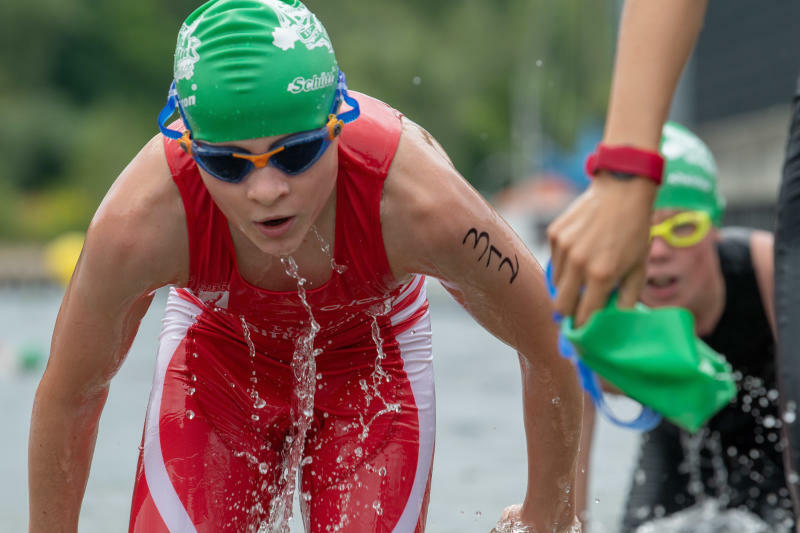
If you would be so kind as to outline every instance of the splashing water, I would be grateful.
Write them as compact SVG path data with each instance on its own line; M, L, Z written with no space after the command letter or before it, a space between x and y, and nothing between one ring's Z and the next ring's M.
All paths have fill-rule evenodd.
M331 250L331 246L322 236L314 224L310 227L312 231L317 238L321 245L323 253L329 258L331 267L336 273L342 274L348 267L344 265L340 265L336 263Z
M768 533L774 530L756 516L744 510L736 509L721 510L722 502L711 497L699 503L665 518L649 522L638 527L634 533Z
M377 354L375 362L375 367L369 378L369 383L363 378L359 383L364 392L367 407L375 397L382 402L383 408L373 415L369 420L365 421L363 414L359 413L359 420L362 427L362 431L358 438L363 442L367 438L371 424L379 417L390 412L400 412L400 403L388 403L382 396L378 388L381 383L391 381L391 376L382 368L382 363L386 356L383 350L383 339L381 335L378 318L387 314L391 309L391 300L385 300L382 309L365 311L372 318L372 338L375 345Z
M256 409L260 409L266 406L266 401L261 398L260 397L255 387L257 381L255 367L256 348L251 338L249 326L244 316L240 315L239 317L241 322L244 338L249 348L250 362L253 377L249 378L252 385L248 390L249 395L253 401L253 407ZM256 422L259 418L257 414L253 413L250 417Z
M305 286L307 280L301 276L295 260L291 256L280 258L286 273L297 281L297 288L300 299L309 316L309 330L299 337L296 343L291 363L291 367L294 380L293 394L291 410L292 428L284 443L282 466L277 489L270 503L268 519L259 524L258 533L289 533L289 523L292 517L292 508L298 475L303 456L306 435L313 419L314 397L317 376L316 367L316 356L323 350L314 348L314 340L320 328L307 301ZM256 394L254 408L264 407Z
M533 528L513 519L506 519L498 522L490 533L538 533ZM565 533L582 533L582 525L579 519L576 518L569 528L562 531ZM557 523L553 527L553 531L561 531Z
M780 504L788 508L788 493L784 498L784 503L778 495L768 494L767 501L773 508L774 513L770 525L755 514L743 508L728 508L735 496L734 489L729 483L729 475L724 458L724 452L731 456L738 455L740 468L751 467L754 453L737 455L735 447L723 451L719 433L706 428L694 435L681 433L681 440L685 461L679 468L689 475L687 490L698 502L692 506L664 517L664 506L644 507L636 511L641 519L650 515L655 518L638 527L635 533L788 533L792 531L794 522L790 512L780 508ZM712 480L704 483L701 469L703 464L712 466ZM642 484L646 480L643 472L640 478L637 473L634 479L637 484ZM752 487L751 496L756 497L759 489ZM708 494L709 487L716 487L715 494ZM751 472L751 479L756 480Z

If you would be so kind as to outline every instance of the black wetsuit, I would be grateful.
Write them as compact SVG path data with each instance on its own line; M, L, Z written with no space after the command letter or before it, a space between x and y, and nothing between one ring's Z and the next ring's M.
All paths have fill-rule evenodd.
M623 519L622 532L631 532L639 525L656 517L665 516L692 505L705 495L726 501L728 508L745 508L759 516L779 532L791 518L791 501L785 481L782 459L781 422L778 413L778 397L775 373L775 344L757 283L749 246L750 229L725 229L718 250L726 291L725 309L713 332L702 340L726 357L736 372L738 393L734 401L717 414L694 438L666 420L643 436L639 457Z
M800 78L795 93L780 190L777 206L777 220L775 234L775 310L778 345L778 380L783 412L796 419L800 398ZM800 419L786 426L786 436L788 440L786 464L793 465L795 471L800 465ZM791 475L793 482L789 485L795 499L796 513L800 514L800 476Z

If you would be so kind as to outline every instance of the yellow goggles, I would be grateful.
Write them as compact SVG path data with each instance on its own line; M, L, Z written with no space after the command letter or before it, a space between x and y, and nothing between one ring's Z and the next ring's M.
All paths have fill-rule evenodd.
M650 233L650 240L659 237L663 238L670 246L677 247L687 247L692 246L700 242L708 233L711 227L711 218L708 213L701 211L688 211L679 213L657 224L651 226Z

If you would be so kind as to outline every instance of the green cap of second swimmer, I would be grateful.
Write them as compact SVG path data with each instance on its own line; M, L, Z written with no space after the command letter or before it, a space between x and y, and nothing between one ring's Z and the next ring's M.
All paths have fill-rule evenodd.
M676 209L708 212L715 227L720 225L725 206L724 198L720 195L717 185L717 167L712 153L702 140L685 127L674 122L667 122L663 129L660 149L665 161L663 179L654 204L654 209Z
M338 66L329 36L320 21L299 0L212 0L198 7L184 22L179 33L174 62L174 79L184 115L195 139L211 142L222 142L292 133L318 128L325 124L335 98L338 76Z

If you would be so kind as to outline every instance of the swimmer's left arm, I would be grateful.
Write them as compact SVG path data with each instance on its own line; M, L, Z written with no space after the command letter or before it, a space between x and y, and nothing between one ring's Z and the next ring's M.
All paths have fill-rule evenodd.
M776 332L774 305L774 276L773 235L765 231L752 231L750 241L751 256L763 305L774 336Z
M580 433L582 397L572 365L558 354L551 305L544 282L542 269L522 242L490 205L460 176L436 142L420 127L407 122L384 191L381 216L387 255L396 277L402 279L416 272L436 277L484 328L519 352L523 383L525 427L528 443L528 492L523 505L516 516L538 531L567 529L574 517L576 458Z

